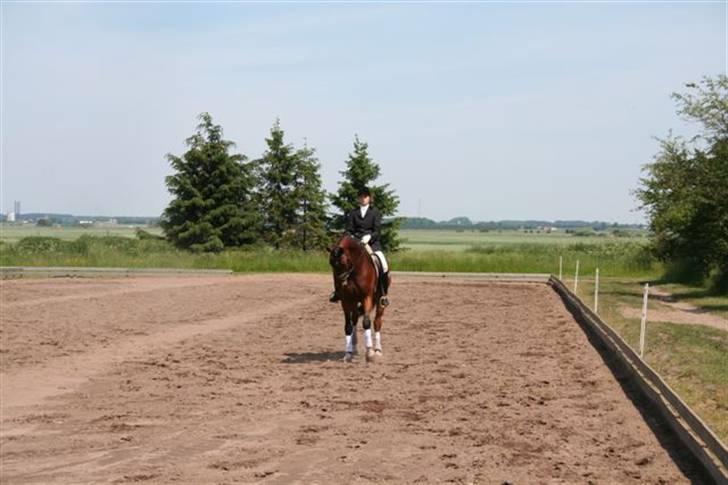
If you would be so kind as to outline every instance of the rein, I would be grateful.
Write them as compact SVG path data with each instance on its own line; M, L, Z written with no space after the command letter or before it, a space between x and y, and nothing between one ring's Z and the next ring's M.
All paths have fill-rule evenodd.
M362 252L355 261L351 263L350 267L345 271L339 274L336 274L336 276L342 284L342 285L346 285L348 280L354 272L355 269L360 262L364 255L368 255L368 252L362 247ZM357 241L360 247L364 244L359 241ZM340 246L339 247L340 249L344 249Z

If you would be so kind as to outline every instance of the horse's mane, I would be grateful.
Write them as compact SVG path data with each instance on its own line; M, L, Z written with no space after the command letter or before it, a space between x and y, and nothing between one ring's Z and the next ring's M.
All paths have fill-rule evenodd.
M362 245L358 240L348 234L344 234L339 242L338 246L344 249L348 250L363 251L364 249Z

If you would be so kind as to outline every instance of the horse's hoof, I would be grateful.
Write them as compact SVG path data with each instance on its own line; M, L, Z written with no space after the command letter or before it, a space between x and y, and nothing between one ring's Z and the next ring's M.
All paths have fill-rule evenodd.
M373 362L375 358L375 353L373 349L369 348L366 352L366 358L367 362Z
M343 360L343 362L348 362L346 363L352 362L353 358L353 354L351 352L347 352L344 357Z

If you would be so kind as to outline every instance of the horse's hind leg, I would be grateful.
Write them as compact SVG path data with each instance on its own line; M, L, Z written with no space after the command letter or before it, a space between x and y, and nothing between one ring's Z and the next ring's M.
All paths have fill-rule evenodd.
M375 355L381 355L382 353L381 337L382 319L385 307L382 305L377 305L375 318L374 323L374 341Z
M373 343L372 344L371 314L374 306L373 301L373 297L369 296L365 300L363 304L363 325L367 360L371 360L374 356Z

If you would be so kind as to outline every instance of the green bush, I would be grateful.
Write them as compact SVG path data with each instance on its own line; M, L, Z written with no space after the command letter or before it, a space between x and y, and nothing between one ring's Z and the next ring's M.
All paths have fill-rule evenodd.
M16 245L7 245L18 254L43 254L66 251L68 251L69 243L60 239L51 237L33 236L22 238Z

